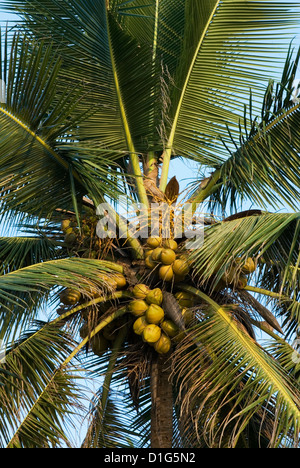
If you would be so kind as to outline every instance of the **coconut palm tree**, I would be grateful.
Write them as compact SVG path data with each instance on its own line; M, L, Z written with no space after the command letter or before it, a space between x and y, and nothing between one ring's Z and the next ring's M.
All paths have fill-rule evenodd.
M0 438L2 447L29 448L71 446L80 429L77 415L84 415L86 423L78 446L88 448L121 447L256 448L298 447L300 423L299 355L297 349L300 315L299 288L299 193L300 105L293 88L300 54L290 41L299 25L299 6L294 2L209 0L6 0L3 6L21 16L15 30L2 32L1 79L6 85L5 101L0 106L1 215L3 230L13 229L12 235L0 237L1 340L6 350L0 369ZM171 179L170 172L180 158L195 163L199 169L191 184L183 187L180 175ZM156 218L156 233L149 229Z

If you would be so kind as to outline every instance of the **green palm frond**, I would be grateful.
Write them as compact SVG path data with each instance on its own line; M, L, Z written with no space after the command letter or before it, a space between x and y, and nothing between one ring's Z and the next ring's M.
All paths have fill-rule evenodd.
M206 312L206 318L191 333L201 348L207 348L210 360L206 367L199 367L199 348L188 350L184 347L177 357L177 372L181 377L183 406L196 407L197 420L196 427L200 431L200 424L204 424L204 429L211 446L215 438L215 443L220 443L227 424L233 424L231 431L231 443L235 446L244 428L256 411L261 405L273 407L273 432L270 444L275 447L279 445L287 438L286 444L293 443L293 438L299 431L300 416L299 403L299 389L282 367L267 354L243 329L230 313L230 307L222 307L203 293L187 286L184 289L193 292L210 307ZM226 417L216 425L216 420L226 405L227 409ZM238 406L243 401L243 410L239 411ZM233 392L236 398L231 398ZM287 441L291 435L291 442ZM210 404L215 399L215 404ZM283 421L289 421L288 425Z
M0 277L2 284L0 287L1 308L0 306L1 327L0 336L7 341L16 337L21 330L26 329L34 319L38 317L40 311L49 307L57 302L57 298L61 287L69 287L80 291L86 298L86 303L90 302L86 288L87 285L92 285L101 292L107 294L111 294L111 284L98 276L104 273L109 276L118 270L117 266L104 261L72 258L70 259L61 258L55 260L43 261L17 270L13 270Z
M169 135L168 147L165 153L165 172L163 167L161 187L165 187L168 161L172 154L188 157L213 167L218 166L224 157L223 141L231 143L225 126L230 125L233 134L238 138L240 117L243 111L243 104L247 104L250 88L256 96L255 102L263 101L264 85L269 82L271 70L276 73L282 63L279 52L284 43L284 30L293 24L295 17L294 4L284 4L287 9L283 15L282 4L268 4L257 2L235 2L218 0L207 4L205 17L201 7L192 9L199 19L198 23L202 29L198 33L198 39L194 41L194 48L188 70L184 77L184 82L178 100L174 98L173 122ZM281 45L272 41L273 34L278 35L278 29L282 30ZM258 46L261 52L258 58L256 53ZM252 66L255 65L255 73Z
M131 414L123 411L125 410L118 404L118 396L111 391L104 410L101 405L102 391L97 395L91 405L93 416L89 429L82 446L84 448L132 448L134 445L134 438L138 438L138 434L128 429L131 425Z
M299 275L292 273L297 271L296 267L299 263L299 213L287 214L263 213L259 215L225 221L212 226L206 230L203 247L192 254L195 261L195 274L201 283L205 284L208 280L212 282L212 286L216 287L224 274L227 274L235 263L237 277L241 272L236 263L244 260L248 257L252 257L256 265L256 272L252 274L248 280L249 285L254 280L255 287L248 286L249 291L258 293L263 302L269 301L277 316L281 318L285 331L289 334L295 331L299 325Z
M98 275L105 272L109 275L114 271L121 271L119 266L109 262L98 260L92 260L84 258L70 258L68 259L62 259L46 261L38 264L34 264L9 273L0 277L0 298L11 300L15 291L27 292L48 290L58 285L66 287L72 287L82 292L87 282L103 284L104 290L109 284Z
M100 142L102 148L106 149L108 154L114 151L121 152L127 151L132 167L133 173L136 177L136 183L141 202L148 204L141 178L138 155L134 145L132 129L128 120L128 110L124 101L122 85L115 60L114 36L121 33L113 29L113 23L109 9L105 2L74 2L74 6L67 2L32 2L22 5L18 4L21 12L25 14L31 29L35 31L37 38L42 34L45 38L45 23L43 18L41 25L41 12L52 18L46 23L49 28L47 33L61 45L60 53L64 59L62 86L67 82L83 83L88 96L83 104L79 109L84 112L96 103L98 107L91 116L82 123L79 134L80 138ZM67 17L62 20L58 12L63 10ZM134 68L138 71L143 70L143 66ZM74 48L70 48L70 44L74 44ZM84 68L84 77L81 75ZM77 34L78 29L82 32Z
M195 190L191 197L200 202L210 197L210 207L215 213L220 208L233 211L237 209L238 204L246 200L264 207L272 207L277 208L283 204L299 209L299 196L297 188L299 181L297 168L299 164L298 150L299 144L297 131L299 116L299 105L292 101L293 97L293 85L297 72L300 50L296 55L290 45L281 79L276 86L273 80L269 82L264 95L259 113L254 113L253 96L251 91L249 104L244 106L244 111L239 122L239 133L235 137L228 126L228 135L230 142L222 140L229 156L225 162L214 172L206 185L195 183Z
M18 448L43 447L60 445L61 441L67 441L67 437L62 428L62 422L65 416L75 410L72 406L72 402L78 404L78 388L74 385L75 373L73 369L60 369L59 365L69 354L72 341L69 335L61 331L59 327L39 322L33 330L28 332L7 351L5 363L0 366L14 375L1 387L1 447L5 446Z
M117 193L119 182L113 179L118 174L117 167L109 151L101 152L87 144L83 148L78 144L77 129L80 122L88 117L88 110L77 110L84 91L81 86L74 91L74 83L63 90L58 90L58 78L61 68L61 60L51 44L47 45L42 42L38 45L16 34L12 44L10 58L4 60L4 75L7 80L7 100L0 107L1 132L0 136L1 154L1 199L3 211L11 210L15 212L21 211L39 216L46 216L58 207L68 210L76 198L80 199L85 193L103 200L105 193L111 196ZM15 202L15 191L18 191L18 203ZM95 189L97 180L97 192Z
M55 259L61 257L62 253L54 242L43 236L36 237L14 237L0 238L0 258L2 259L1 268L1 274L5 275L11 272L16 271L34 264ZM1 328L0 337L6 341L18 335L20 329L24 329L30 324L31 320L37 316L38 312L41 308L46 306L51 298L51 291L47 290L41 291L42 290L31 291L30 295L26 290L14 291L14 300L12 304L11 300L11 296L2 297L0 310L1 324ZM24 313L24 304L26 304L26 313Z
M295 209L299 209L299 198L298 187L300 182L298 170L299 162L299 140L298 136L299 118L299 105L293 105L261 130L252 138L243 144L228 160L222 167L220 171L223 184L220 195L215 197L222 200L223 207L229 201L231 207L235 206L239 199L247 198L257 205L265 207L270 206L277 208L284 203ZM241 139L245 138L245 134L241 134Z
M233 261L239 257L244 258L252 256L259 262L260 268L264 268L264 262L275 262L283 275L294 265L298 262L298 245L299 241L297 236L299 219L299 213L275 213L261 212L260 215L249 216L243 217L235 216L231 219L225 220L214 225L206 229L204 239L204 244L202 248L193 252L192 256L194 259L196 272L202 275L203 279L207 279L215 273L218 280Z
M42 261L53 260L53 259L61 256L61 253L58 251L57 244L53 241L45 237L27 237L0 237L0 258L2 259L1 274L7 273Z
M273 356L277 359L280 364L299 384L300 376L300 365L299 344L297 341L295 344L297 346L293 346L294 343L289 343L278 337L276 339L267 342L266 346L266 350Z

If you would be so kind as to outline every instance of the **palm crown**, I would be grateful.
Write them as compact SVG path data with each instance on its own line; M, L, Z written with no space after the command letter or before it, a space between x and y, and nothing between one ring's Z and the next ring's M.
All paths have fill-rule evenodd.
M300 106L292 90L300 55L290 45L291 34L299 23L299 7L294 2L211 0L71 0L6 0L5 7L19 12L22 19L14 34L3 34L1 79L6 83L6 99L0 106L1 215L4 223L17 225L23 235L1 238L2 274L0 278L1 316L1 336L8 350L0 368L1 420L1 445L11 447L54 447L67 442L68 420L83 398L78 376L103 377L90 408L91 420L82 444L86 447L171 447L297 447L300 421L299 400L299 356L293 346L299 328L299 132ZM169 235L142 236L153 202L167 204L174 222L175 207L188 202L194 215L198 203L207 213L204 219L204 245L192 250L184 237L176 237L172 222ZM176 178L169 180L170 165L179 157L198 163L202 175L182 194ZM146 209L146 223L135 236L130 231L117 203L122 194L131 210ZM100 215L109 214L116 220L116 237L100 238L98 230ZM256 341L261 329L270 338L264 347ZM97 211L97 206L109 203L108 213ZM40 312L47 307L49 317L42 321ZM273 212L286 205L288 212Z

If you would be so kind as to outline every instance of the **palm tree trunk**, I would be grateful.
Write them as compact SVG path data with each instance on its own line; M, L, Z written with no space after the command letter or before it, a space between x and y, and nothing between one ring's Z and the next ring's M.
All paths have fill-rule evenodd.
M152 398L151 417L151 448L172 448L173 426L173 400L172 385L170 381L170 368L168 362L168 355L159 356L153 359L151 370L151 394Z

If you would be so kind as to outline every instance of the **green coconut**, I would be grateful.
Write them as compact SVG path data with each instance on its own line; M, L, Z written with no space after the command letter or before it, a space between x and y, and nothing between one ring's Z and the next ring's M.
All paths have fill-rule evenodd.
M82 296L80 292L74 289L68 288L67 288L60 294L60 298L61 302L65 305L73 305L77 304L80 300Z

